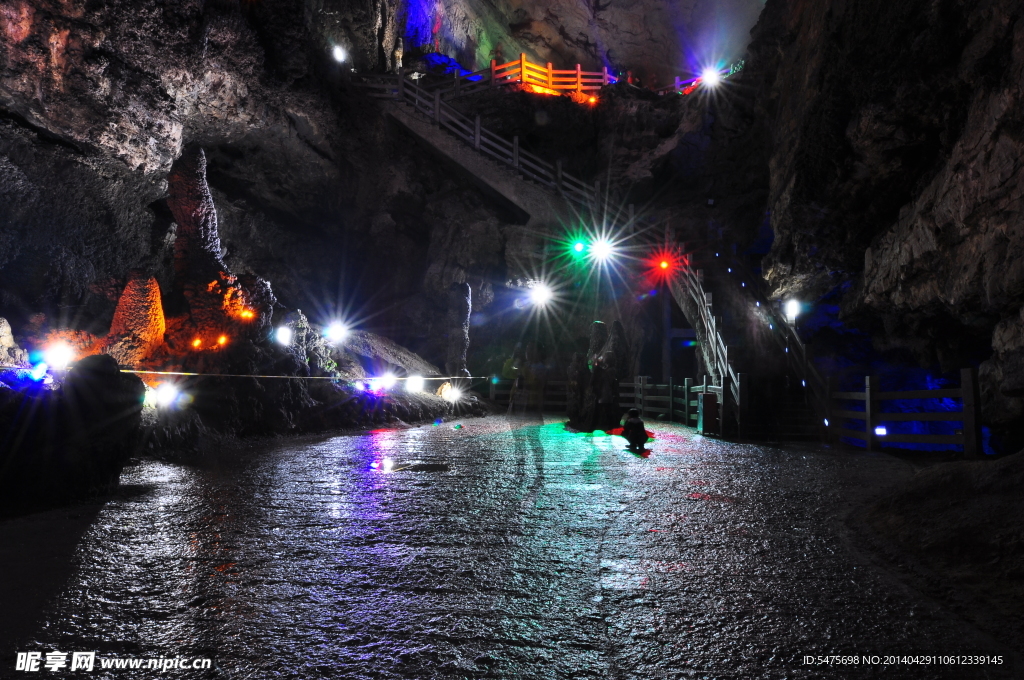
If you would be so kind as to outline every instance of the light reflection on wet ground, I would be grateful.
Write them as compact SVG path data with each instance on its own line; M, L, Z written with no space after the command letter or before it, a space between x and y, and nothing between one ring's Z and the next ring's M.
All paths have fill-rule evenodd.
M125 470L123 492L100 509L76 547L74 573L46 612L43 626L22 636L18 650L97 650L101 656L210 656L219 667L206 675L174 670L174 677L273 678L339 678L1014 677L1010 668L863 667L832 670L803 666L803 655L1007 653L995 643L874 569L848 549L839 517L879 485L908 475L906 465L887 457L730 444L693 436L692 430L657 423L653 457L643 460L623 450L624 439L567 434L558 421L510 421L495 417L433 427L381 430L362 435L261 443L190 468L148 461ZM401 470L415 460L428 471ZM109 677L142 677L118 670Z

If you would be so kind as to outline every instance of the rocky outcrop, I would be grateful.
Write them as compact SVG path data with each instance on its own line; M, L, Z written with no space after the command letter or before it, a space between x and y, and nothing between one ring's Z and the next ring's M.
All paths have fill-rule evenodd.
M144 386L138 377L120 372L115 359L106 355L94 355L78 361L61 385L47 385L18 374L0 373L0 429L3 439L0 456L0 514L11 514L61 505L97 495L109 493L117 488L122 468L137 447L144 391Z
M419 375L426 378L442 376L441 370L421 357L387 338L369 331L351 331L343 343L339 346L340 350L358 358L363 368L363 374L357 377L380 375L384 371L397 368L402 373L409 375ZM339 360L340 351L336 350L331 356Z
M5 366L23 366L27 364L28 360L28 354L27 350L21 349L16 342L13 335L11 327L7 319L0 317L0 365Z
M776 297L814 301L829 295L842 314L826 323L835 330L868 334L874 346L843 350L850 356L874 352L874 360L948 371L981 362L986 422L1005 425L1020 415L1016 320L1024 300L1024 258L1022 195L1021 82L1024 72L1024 25L1020 3L1005 0L984 4L938 4L917 0L889 2L768 2L755 30L736 99L755 113L746 137L734 137L736 149L748 150L767 171L765 178L774 243L762 266ZM734 222L725 226L744 234L737 239L748 245L755 237L761 219L751 211L745 228Z
M618 426L623 410L619 405L619 381L628 378L630 367L630 356L622 323L618 321L612 322L610 330L603 322L595 321L591 328L590 344L585 365L576 355L571 360L568 379L570 386L568 393L570 416L568 426L579 431L609 430ZM571 417L573 413L579 414L576 418Z

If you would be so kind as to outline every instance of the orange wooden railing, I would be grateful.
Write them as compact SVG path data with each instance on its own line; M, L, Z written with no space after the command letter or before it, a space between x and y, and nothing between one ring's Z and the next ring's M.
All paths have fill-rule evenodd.
M522 83L541 87L558 92L565 91L574 91L578 92L595 91L606 85L618 82L605 66L602 71L594 72L583 71L581 65L577 64L575 69L554 69L550 62L545 65L536 64L528 60L525 54L520 54L520 59L499 65L494 59L488 68L463 75L455 74L451 84L437 88L445 95L459 96L472 93L488 87L516 83Z

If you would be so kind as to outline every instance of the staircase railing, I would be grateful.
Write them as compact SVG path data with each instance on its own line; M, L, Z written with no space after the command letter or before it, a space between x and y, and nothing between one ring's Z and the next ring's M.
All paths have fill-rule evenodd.
M768 299L762 289L759 276L754 274L746 264L737 258L730 258L729 263L743 281L750 281L750 285L743 287L748 296L758 303L769 324L770 335L777 345L785 354L787 365L803 382L811 391L814 397L812 405L821 422L827 417L827 408L829 388L827 379L822 376L812 362L807 345L803 342L793 324L780 313L776 303Z
M396 100L412 106L416 111L427 116L437 125L447 130L476 150L511 168L525 177L555 191L569 201L587 208L595 206L600 193L598 183L593 186L564 171L560 162L550 163L520 147L517 135L510 140L482 126L479 114L471 119L443 101L440 90L426 90L402 75L378 77L373 81L361 84L376 98Z
M739 375L728 356L728 348L720 331L720 318L715 317L712 310L712 294L704 290L703 284L704 276L703 270L696 270L690 267L685 267L681 276L687 291L695 302L700 318L700 323L703 324L710 347L706 347L705 357L709 355L715 367L723 392L723 402L727 390L735 406L742 407L743 403L742 386Z

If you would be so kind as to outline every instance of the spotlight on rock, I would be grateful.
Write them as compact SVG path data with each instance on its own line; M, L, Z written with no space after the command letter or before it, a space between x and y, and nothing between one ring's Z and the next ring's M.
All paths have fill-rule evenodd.
M347 57L347 53L343 47L337 45L332 48L332 56L334 60L340 63L345 61Z
M452 403L458 402L462 397L462 391L451 383L446 381L437 390L436 395L441 397L443 399Z
M57 342L52 344L44 350L43 355L44 362L54 369L64 369L74 360L75 356L74 350L67 344L63 342Z
M275 340L279 343L286 346L291 344L293 337L293 330L288 326L281 326L276 329L275 334Z
M538 307L543 307L549 303L553 297L553 291L548 285L542 282L537 282L531 287L529 295L531 302Z
M388 390L394 387L397 383L397 378L393 373L388 373L380 378L380 382L381 386L384 390Z
M325 329L324 334L328 341L332 343L342 342L347 337L349 332L346 326L339 322L333 322Z
M787 319L791 322L795 321L801 311L801 305L799 301L795 300L790 300L785 303L784 310Z
M717 68L707 67L702 72L701 79L704 84L710 87L714 87L721 83L721 76Z
M425 383L423 376L414 375L407 378L405 387L407 391L415 393L424 391Z
M179 394L178 388L172 384L168 383L163 383L156 389L155 400L157 406L165 408L171 406L177 401Z

